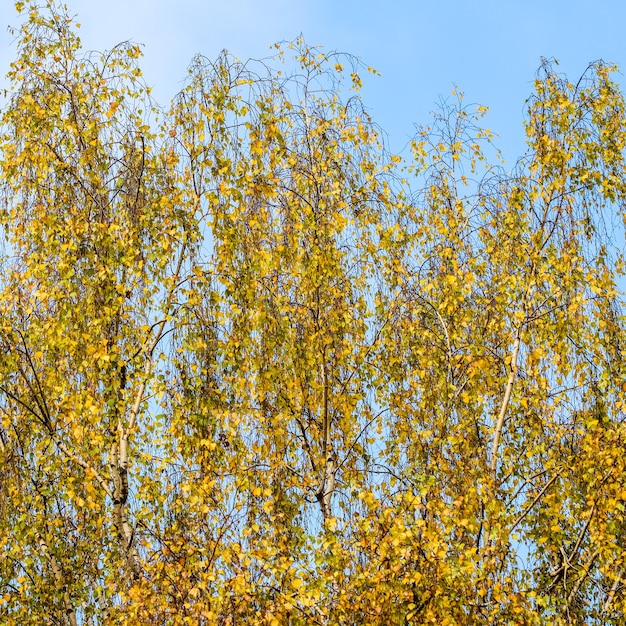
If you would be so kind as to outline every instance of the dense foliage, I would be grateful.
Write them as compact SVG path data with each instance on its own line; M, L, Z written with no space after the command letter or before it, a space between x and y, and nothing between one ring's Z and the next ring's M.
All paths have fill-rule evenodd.
M526 116L527 151L511 171L505 170L480 122L485 109L465 106L460 98L440 110L431 126L418 130L408 158L389 154L357 95L360 64L349 56L323 53L299 40L265 63L195 59L185 87L166 110L157 109L140 77L138 47L125 43L102 55L82 53L75 25L58 5L27 9L18 1L23 18L0 128L0 211L5 243L0 274L0 621L15 625L239 624L621 624L626 607L625 326L621 252L626 188L626 110L611 67L596 62L573 85L546 61L538 73Z

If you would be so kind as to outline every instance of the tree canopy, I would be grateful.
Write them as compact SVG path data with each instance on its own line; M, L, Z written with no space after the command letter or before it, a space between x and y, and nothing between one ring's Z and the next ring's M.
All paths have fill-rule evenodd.
M618 624L626 611L626 430L624 408L626 391L623 232L626 198L626 110L610 64L593 63L575 83L558 73L553 62L543 61L526 107L527 151L510 168L500 159L490 131L482 127L485 108L465 104L461 94L442 104L429 126L418 127L408 155L391 155L358 95L363 68L357 58L292 42L264 62L195 58L184 87L167 108L157 107L141 77L139 46L126 42L103 54L84 52L68 10L53 2L39 6L15 3L23 18L0 122L0 221L4 242L0 270L0 618L4 624L92 626L119 624L197 625Z

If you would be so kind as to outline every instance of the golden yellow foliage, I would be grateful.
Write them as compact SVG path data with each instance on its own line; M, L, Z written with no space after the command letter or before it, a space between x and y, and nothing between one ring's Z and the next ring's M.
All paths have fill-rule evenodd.
M622 260L611 221L624 216L626 121L623 97L603 63L592 64L575 85L543 63L526 115L528 150L511 171L503 170L489 131L480 127L485 107L443 106L430 127L418 131L409 157L390 154L357 96L342 99L337 87L345 79L353 91L360 89L359 64L348 55L325 54L299 40L278 53L293 75L223 55L214 62L196 58L187 84L165 112L157 108L141 79L139 47L125 43L102 55L83 54L73 21L54 4L40 10L15 3L26 14L9 78L13 89L0 119L1 223L6 244L0 267L0 617L5 624L218 624L222 625L589 624L619 623L626 608L626 569L625 342Z

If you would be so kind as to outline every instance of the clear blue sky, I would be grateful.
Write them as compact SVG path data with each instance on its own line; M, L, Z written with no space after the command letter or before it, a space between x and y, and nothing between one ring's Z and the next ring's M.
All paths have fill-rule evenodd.
M85 48L102 50L128 38L144 45L143 69L158 101L164 105L179 88L192 55L199 52L213 59L225 47L240 59L268 56L270 44L303 34L308 43L355 54L382 73L381 78L367 77L362 95L374 119L388 132L391 149L399 152L413 132L414 123L426 124L438 98L449 94L457 83L466 96L465 101L483 104L490 108L487 125L499 135L498 143L510 164L523 148L522 120L525 100L531 92L534 75L542 56L558 58L562 71L577 79L591 61L600 58L620 64L626 70L626 3L619 0L450 0L441 3L418 0L314 0L66 0L71 12L76 12ZM0 74L4 75L15 52L5 28L0 33ZM0 11L0 20L6 24L18 22L12 9L13 0L0 0L5 8Z

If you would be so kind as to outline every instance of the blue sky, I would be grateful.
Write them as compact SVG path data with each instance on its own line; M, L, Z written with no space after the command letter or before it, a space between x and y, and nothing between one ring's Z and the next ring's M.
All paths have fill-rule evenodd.
M180 87L189 62L196 52L214 59L224 47L240 59L269 56L271 43L296 38L301 32L308 43L352 53L381 72L382 77L367 77L362 95L374 119L388 132L391 150L400 151L413 133L414 123L427 124L438 99L449 95L456 83L465 94L465 100L490 107L487 125L500 136L496 141L511 164L523 149L524 102L532 90L534 74L542 56L558 58L562 71L576 79L592 60L600 58L620 64L626 71L626 4L617 0L498 0L450 0L440 3L418 0L377 1L369 0L162 0L66 0L71 12L77 14L84 46L88 49L104 50L127 38L144 45L143 69L158 101L164 105ZM5 28L0 31L0 73L4 76L16 51ZM1 0L7 9L0 11L0 20L5 24L18 23L9 0Z

